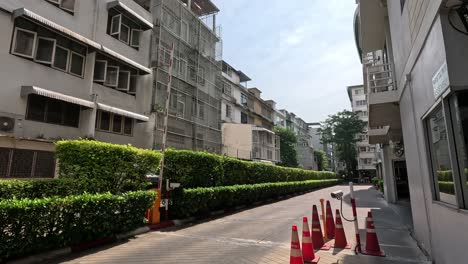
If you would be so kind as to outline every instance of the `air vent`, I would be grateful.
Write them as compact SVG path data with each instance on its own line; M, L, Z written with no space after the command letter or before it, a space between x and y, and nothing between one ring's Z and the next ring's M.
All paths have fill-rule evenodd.
M13 132L15 121L15 119L9 117L1 116L0 117L0 131L3 132Z

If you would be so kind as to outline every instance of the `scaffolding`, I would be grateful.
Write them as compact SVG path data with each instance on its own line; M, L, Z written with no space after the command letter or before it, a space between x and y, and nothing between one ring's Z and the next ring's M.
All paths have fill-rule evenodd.
M215 14L219 10L208 0L154 0L152 8L154 23L151 55L154 74L152 109L156 114L156 120L154 146L155 150L161 148L163 130L163 123L164 101L169 80L167 60L170 60L170 50L172 43L174 46L174 53L168 125L167 147L180 149L203 150L219 153L221 152L221 94L222 88L219 82L222 65L222 46L220 34L220 27L216 26Z

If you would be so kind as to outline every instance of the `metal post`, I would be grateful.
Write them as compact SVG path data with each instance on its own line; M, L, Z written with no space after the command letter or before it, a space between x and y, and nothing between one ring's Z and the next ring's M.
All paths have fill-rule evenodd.
M356 206L355 198L354 194L353 183L351 182L349 182L350 192L351 202L354 220L354 225L356 237L356 248L357 252L361 252L361 246L359 230L358 226L358 222Z
M327 240L328 240L328 237L326 225L326 220L324 204L324 199L320 199L322 215L322 219L324 227L323 230L324 228L324 239Z
M161 150L161 154L162 154L160 162L159 185L159 191L162 198L162 191L164 167L165 155L166 143L167 139L168 121L168 117L170 104L170 100L172 80L172 73L173 63L174 49L175 47L173 42L171 46L169 68L168 70L169 80L167 84L167 91L165 105L164 113L163 134ZM167 211L167 203L166 205L166 213Z

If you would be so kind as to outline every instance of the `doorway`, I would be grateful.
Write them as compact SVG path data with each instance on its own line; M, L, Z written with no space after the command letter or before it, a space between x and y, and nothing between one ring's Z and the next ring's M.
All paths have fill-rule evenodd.
M404 200L402 201L408 200L410 199L409 190L408 178L406 165L406 161L404 160L397 160L393 162L395 181L397 197L398 202L399 201Z

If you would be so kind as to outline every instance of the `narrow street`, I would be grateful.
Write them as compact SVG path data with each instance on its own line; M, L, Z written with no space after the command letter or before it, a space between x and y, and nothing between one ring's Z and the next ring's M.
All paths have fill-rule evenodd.
M339 201L330 198L331 192L341 189L345 192L345 201L343 207L345 217L352 218L351 209L349 203L348 186L343 185L324 189L277 202L242 211L223 217L209 220L189 226L175 227L155 232L146 233L128 241L99 248L58 260L54 263L289 263L291 224L297 224L300 232L302 228L302 216L308 216L310 221L312 203L317 205L320 211L319 202L320 198L330 199L333 212L340 206ZM364 227L364 220L369 209L373 210L375 224L382 248L387 254L386 258L362 256L355 256L352 250L341 250L319 251L320 263L425 263L426 258L420 251L416 244L409 234L408 228L411 224L410 213L405 206L388 206L379 192L369 186L356 186L359 226L361 230L361 237L365 238ZM344 225L347 237L349 243L355 244L353 224L344 220Z

